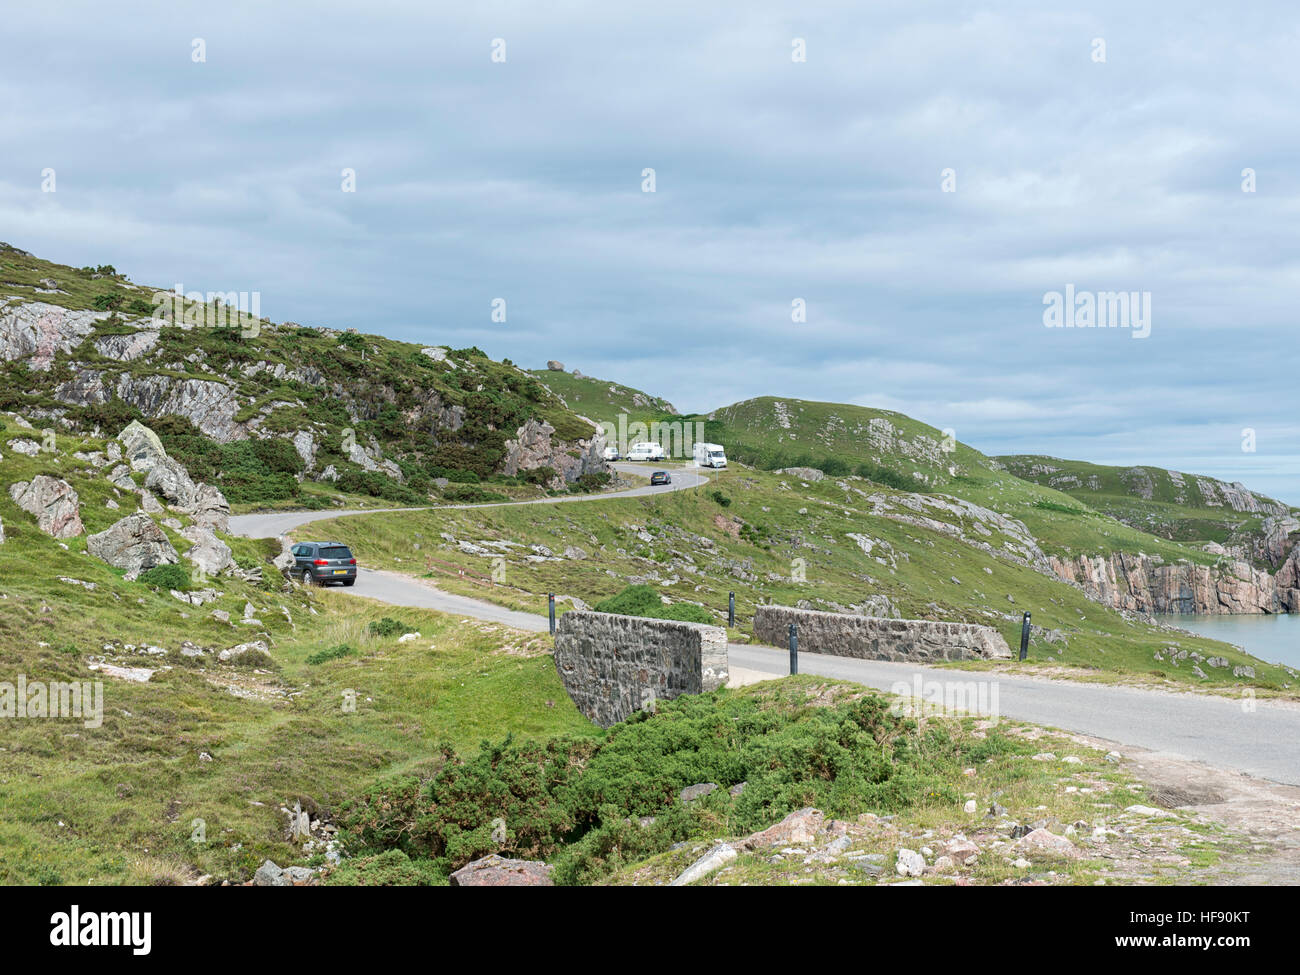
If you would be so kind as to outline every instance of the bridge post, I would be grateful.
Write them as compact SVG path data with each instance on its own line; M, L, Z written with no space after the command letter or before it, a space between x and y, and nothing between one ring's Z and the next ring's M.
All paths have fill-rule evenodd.
M788 639L789 653L790 675L798 675L798 623L789 623Z
M1023 615L1022 631L1019 655L1019 660L1023 661L1027 659L1027 655L1031 629L1031 613L1027 610Z
M734 628L735 626L735 595L734 591L729 593L729 627Z
M548 593L549 632L553 637L556 631L556 621L555 598L554 593Z

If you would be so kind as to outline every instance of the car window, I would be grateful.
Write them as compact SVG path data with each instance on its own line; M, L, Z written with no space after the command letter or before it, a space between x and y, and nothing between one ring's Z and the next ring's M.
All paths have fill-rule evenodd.
M353 555L346 546L322 546L319 553L321 558L330 559L350 559Z
M294 548L294 556L303 556L308 554L308 547L304 545L299 545Z

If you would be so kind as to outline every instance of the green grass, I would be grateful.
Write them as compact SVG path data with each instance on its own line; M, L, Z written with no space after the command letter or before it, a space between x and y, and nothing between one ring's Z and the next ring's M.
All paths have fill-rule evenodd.
M1300 510L1258 495L1257 503L1265 507L1265 513L1237 512L1226 501L1224 492L1231 487L1215 479L1149 467L1114 467L1037 455L1014 455L995 458L1011 473L1023 479L1060 490L1093 510L1141 531L1196 548L1212 542L1224 545L1246 545L1261 537L1261 523L1268 514L1296 513ZM1259 561L1259 567L1276 568Z
M1123 807L1146 798L1146 790L1095 748L1018 724L954 716L911 715L896 699L854 685L805 675L662 702L653 714L642 712L597 736L520 742L507 737L469 757L445 751L443 764L427 772L379 780L347 807L348 845L358 858L326 878L331 883L437 884L460 865L489 854L551 862L557 884L666 884L720 838L740 839L810 805L847 826L851 853L880 855L883 882L895 880L894 859L899 846L919 849L962 833L978 836L981 854L959 872L976 884L1024 880L1009 834L1010 824L1040 822L1075 835L1079 859L1036 861L1033 878L1050 883L1089 884L1109 876L1128 882L1165 882L1187 876L1148 852L1155 846L1212 867L1219 855L1202 840L1205 830L1168 832L1161 823L1178 825L1186 818L1172 811L1158 823L1125 821L1125 843L1148 861L1127 865L1120 877L1097 844L1074 824L1114 824ZM768 850L746 853L705 883L777 884L877 882L843 861L810 865L801 852ZM712 782L716 790L687 804L678 799L683 787ZM930 876L929 883L953 882L951 875ZM985 816L994 801L1005 811ZM1040 760L1049 747L1056 758ZM963 809L974 798L975 813Z
M673 603L699 604L718 625L726 622L728 591L736 592L738 624L747 630L755 606L766 602L842 611L877 595L889 596L903 617L958 620L995 626L1012 647L1018 647L1022 612L1031 611L1036 625L1063 633L1059 644L1036 637L1030 645L1029 666L1091 677L1225 690L1246 686L1292 694L1296 681L1284 668L1262 662L1217 641L1159 630L1092 602L1077 590L1013 560L1003 546L1016 542L994 530L986 537L956 516L929 511L935 522L964 531L967 540L876 514L874 498L892 498L901 506L903 496L863 481L847 480L848 494L832 478L805 485L794 478L736 467L699 489L658 495L539 507L504 507L362 515L317 524L317 531L350 543L362 563L420 575L427 555L488 576L497 560L504 570L503 583L490 587L436 573L432 577L443 588L522 610L545 614L545 593L576 597L592 606L634 584L647 583ZM1041 489L1031 485L1015 496L990 484L989 492L1015 515L1053 525L1061 545L1095 546L1103 529L1123 538L1140 534L1101 516L1067 516L1033 506ZM1205 682L1193 677L1188 666L1173 668L1156 663L1155 652L1173 646L1254 666L1257 679L1233 678L1230 670L1211 669ZM443 534L495 554L469 555ZM583 548L587 558L560 558L569 545ZM875 541L868 555L849 534ZM1026 484L1004 474L1010 490ZM723 493L731 502L722 506L712 492Z
M265 566L263 586L224 577L208 581L224 595L200 607L180 602L167 591L174 579L127 582L122 573L85 553L85 534L59 542L43 534L8 495L8 484L43 472L66 478L79 493L85 529L94 533L137 509L137 495L114 490L100 472L71 454L105 446L96 439L58 436L57 451L28 458L2 445L0 515L6 535L0 554L0 680L103 680L104 719L101 728L86 728L80 719L5 720L0 748L0 883L122 883L192 879L200 873L245 880L266 857L290 863L299 855L285 839L279 805L304 796L327 810L380 775L417 768L435 759L443 741L470 752L482 739L512 731L525 738L594 730L574 709L559 682L545 639L419 610L402 610L400 623L423 636L411 644L369 630L384 617L383 607L339 592L295 588L287 592L266 559L279 551L275 542L226 537L241 564ZM90 670L93 657L156 671L147 683L135 684ZM271 652L225 664L214 652L253 639L265 640ZM250 601L262 625L252 627L219 622L209 614L219 608L239 620ZM196 818L206 823L206 843L190 842ZM208 650L202 659L180 654L186 641ZM189 547L177 531L164 528L178 552ZM356 711L343 711L344 691L355 691ZM11 420L0 435L0 444L19 432ZM146 645L163 649L163 655L145 654Z
M124 362L100 353L95 340L158 325L150 321L153 289L134 286L120 275L68 268L8 248L0 249L0 294L79 311L107 308L112 311L71 353L59 349L49 370L34 372L24 360L0 363L0 409L26 413L36 408L59 411L68 427L114 433L141 414L118 397L89 407L60 402L57 389L86 369L100 373L105 387L115 388L120 380L153 377L219 384L229 391L234 422L250 425L243 436L265 429L283 436L309 430L317 443L316 472L333 463L343 480L337 485L301 491L293 477L302 468L291 447L281 441L219 444L176 417L144 419L157 427L166 447L201 478L228 489L233 504L291 500L321 504L320 493L367 494L401 504L425 503L437 478L490 477L500 471L513 432L534 417L552 424L558 447L592 436L592 428L535 377L506 361L493 361L476 348L442 349L440 361L422 352L423 346L371 335L261 322L258 335L243 336L234 328L163 326L156 346L138 358ZM376 479L346 457L344 443L348 430L362 446L377 440L384 455L401 465L406 483L381 475ZM64 293L38 294L37 284L52 277ZM265 447L288 449L290 456L267 460ZM451 425L456 436L430 436L431 431Z
M564 401L570 410L598 422L612 423L618 429L620 416L625 416L627 425L639 422L648 424L660 420L672 420L677 412L668 401L637 389L619 384L587 377L576 377L570 373L541 369L529 372Z

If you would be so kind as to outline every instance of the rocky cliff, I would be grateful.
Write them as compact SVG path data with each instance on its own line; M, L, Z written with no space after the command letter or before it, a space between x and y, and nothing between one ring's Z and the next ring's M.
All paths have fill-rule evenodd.
M1244 560L1224 560L1213 566L1186 563L1166 564L1150 556L1119 553L1105 557L1049 558L1051 568L1060 579L1080 586L1090 597L1112 608L1145 613L1210 614L1267 614L1300 611L1300 544L1292 552L1275 575Z

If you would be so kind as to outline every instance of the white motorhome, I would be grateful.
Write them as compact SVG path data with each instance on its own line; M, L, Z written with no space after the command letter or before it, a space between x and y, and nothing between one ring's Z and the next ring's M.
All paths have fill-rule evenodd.
M654 442L644 441L633 443L629 448L625 459L631 461L653 461L664 460L666 456L663 446Z
M711 443L695 442L694 447L694 460L697 467L727 468L727 460L722 445Z
M620 459L618 448L615 446L607 446L604 450L603 454L605 461L616 461Z

